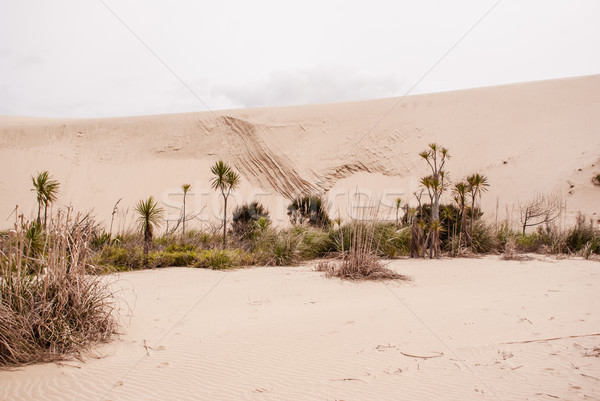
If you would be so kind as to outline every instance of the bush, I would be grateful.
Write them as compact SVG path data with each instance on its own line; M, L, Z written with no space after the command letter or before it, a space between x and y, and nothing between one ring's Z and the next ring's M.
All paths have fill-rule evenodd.
M194 266L202 268L209 268L217 270L254 264L254 261L252 255L239 249L233 250L211 249L213 250L204 250L198 253L198 258Z
M328 277L339 277L344 279L359 280L400 279L407 279L406 277L387 268L382 264L380 258L377 253L379 248L377 244L376 233L382 225L369 220L368 222L354 222L343 227L337 231L340 236L338 243L343 247L340 262L322 262L317 265L317 270L325 271ZM381 231L379 235L381 238Z
M268 226L270 222L269 213L263 205L257 202L253 202L250 204L244 204L236 208L233 213L233 219L232 230L234 234L242 238L250 238L255 229L258 222L261 221L261 226L264 227Z
M330 233L319 228L311 227L298 226L290 229L290 234L297 236L299 240L298 247L299 258L303 260L308 260L323 257L327 255L334 250L335 246L330 234Z
M93 249L97 250L101 249L105 246L110 244L111 240L111 236L110 234L105 232L105 231L100 232L102 233L97 232L93 232L91 238L90 245Z
M80 353L95 343L108 341L118 328L114 314L115 306L114 294L108 289L108 283L97 276L89 275L89 251L85 239L91 234L74 223L70 216L59 213L57 219L49 219L48 232L53 234L45 236L44 252L35 257L43 269L31 269L32 258L28 253L27 226L15 226L8 237L8 248L0 252L0 365L10 365L60 360Z
M138 246L126 248L119 245L112 245L104 248L95 259L95 264L102 266L107 266L115 268L118 271L140 269L144 267L144 258L142 246Z
M326 208L320 196L303 196L295 199L288 207L288 215L292 224L307 224L319 227L330 227L331 222L326 211Z
M589 254L593 253L598 254L600 253L600 232L593 227L592 221L588 224L586 224L586 219L584 215L578 214L576 225L568 231L566 238L566 245L569 251L575 253L584 250Z
M334 249L339 252L347 251L351 246L352 239L355 232L360 232L362 236L370 235L372 230L372 241L368 241L366 237L362 239L365 243L370 244L372 251L381 257L392 258L400 256L405 256L410 254L410 229L405 229L397 230L395 223L365 222L355 222L345 225L338 229L332 231L331 235ZM363 226L359 230L359 226Z
M193 266L197 263L198 257L197 253L194 251L164 251L162 252L157 252L149 254L149 263L151 267L178 267Z
M516 250L523 252L528 252L532 253L540 251L544 245L543 236L537 233L532 233L524 235L520 233L515 236L515 244Z
M488 225L482 220L477 220L473 227L472 248L473 252L480 253L485 253L496 252L500 250L500 242L495 232L495 228Z
M197 247L193 244L189 243L179 243L175 242L177 243L172 243L166 246L166 247L164 251L168 253L183 252L188 252L195 251Z
M284 230L277 232L273 229L269 229L261 232L255 243L255 250L259 263L266 265L287 266L300 261L300 246L302 239L300 235L294 230Z

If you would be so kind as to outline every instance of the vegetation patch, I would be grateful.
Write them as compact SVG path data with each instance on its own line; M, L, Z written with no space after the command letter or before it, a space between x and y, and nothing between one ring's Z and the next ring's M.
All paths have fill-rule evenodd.
M118 327L115 314L116 306L114 294L110 289L107 281L100 276L89 275L89 250L86 239L90 234L91 224L81 224L80 216L60 215L54 220L48 220L47 231L43 232L43 247L41 251L34 249L34 242L28 239L28 234L38 223L17 222L12 230L3 237L0 255L0 362L2 366L59 360L78 355L94 344L108 341L116 332Z

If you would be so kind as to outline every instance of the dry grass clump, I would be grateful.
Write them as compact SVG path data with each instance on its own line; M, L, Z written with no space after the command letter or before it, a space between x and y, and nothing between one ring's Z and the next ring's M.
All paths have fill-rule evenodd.
M7 234L0 252L0 366L52 361L77 356L95 343L108 341L118 328L114 312L116 307L114 295L108 287L108 283L100 277L86 274L89 259L88 240L90 236L89 225L81 223L79 216L73 218L70 213L60 213L48 225L46 230L35 230L36 238L27 237L33 223L16 222L13 230ZM43 243L42 249L33 250L32 245Z
M344 279L357 280L375 280L398 279L407 279L406 277L384 266L378 254L380 244L376 242L376 231L377 227L375 215L368 215L361 221L355 221L346 226L341 230L339 230L341 248L341 260L337 263L329 261L322 261L317 266L317 270L325 272L328 277L339 277Z
M503 260L516 260L518 261L531 260L532 258L526 255L518 253L517 243L515 238L509 238L505 246L504 253L503 252L500 258Z

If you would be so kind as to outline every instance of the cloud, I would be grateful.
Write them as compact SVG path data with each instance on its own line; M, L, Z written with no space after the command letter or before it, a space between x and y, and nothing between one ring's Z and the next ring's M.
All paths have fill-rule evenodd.
M395 96L401 95L402 83L398 77L390 74L386 75L376 75L352 71L342 68L334 68L329 67L290 71L274 71L264 80L243 85L214 85L211 89L211 95L215 97L220 96L228 98L231 103L241 107L260 107L353 101Z

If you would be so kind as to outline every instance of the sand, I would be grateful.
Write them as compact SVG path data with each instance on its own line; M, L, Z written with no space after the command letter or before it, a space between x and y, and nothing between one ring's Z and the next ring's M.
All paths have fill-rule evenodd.
M454 183L474 171L488 176L491 187L481 200L487 219L518 221L518 207L537 192L560 194L572 219L579 210L590 216L600 217L600 187L591 184L591 177L600 171L600 75L582 77L359 102L105 119L42 119L0 116L0 191L11 196L0 196L0 229L10 226L15 205L30 218L37 213L35 198L31 191L31 176L46 169L62 183L58 206L72 205L79 210L91 210L108 225L115 203L121 198L114 227L129 228L133 215L131 210L140 199L154 195L167 210L167 218L177 221L182 203L181 184L188 183L193 186L187 202L189 213L201 213L189 226L204 226L221 218L221 201L209 187L210 166L220 158L231 164L242 175L242 185L233 195L230 205L257 199L267 206L276 225L287 223L286 208L290 198L299 193L318 192L328 196L333 218L348 219L348 204L355 200L354 192L380 199L382 218L395 216L394 201L397 196L416 204L411 194L418 189L418 179L427 174L427 166L417 155L432 141L449 147L452 158L446 167Z
M600 400L600 272L598 262L579 260L500 261L497 255L478 259L397 260L390 266L414 279L410 282L348 282L324 278L311 264L289 268L256 268L228 271L175 268L131 272L105 277L121 290L123 330L118 340L94 349L85 359L0 371L0 400L404 400ZM600 213L600 188L590 181L600 171L600 75L361 102L107 119L41 119L26 117L0 117L0 213L0 229L13 223L15 206L30 219L37 211L30 176L47 169L62 184L57 206L73 205L78 211L90 210L108 226L115 203L120 199L113 232L130 228L135 202L154 194L167 210L167 219L177 220L182 200L180 185L192 183L187 212L200 214L188 227L215 224L221 217L221 202L209 187L210 165L222 158L242 175L242 183L229 205L257 199L267 206L276 225L285 225L288 200L299 193L322 193L327 197L332 217L347 220L357 191L361 200L373 197L380 201L380 218L395 217L394 201L397 196L409 201L427 167L417 154L433 141L449 147L452 157L446 168L455 182L473 171L487 175L491 186L481 201L487 220L518 222L518 206L537 193L559 193L567 210L559 222L564 225L580 211L597 219Z
M94 350L96 356L57 364L43 364L0 372L0 400L312 400L600 400L600 265L594 261L542 259L524 262L499 260L496 255L477 259L397 260L389 266L412 277L412 282L350 282L326 278L310 264L291 268L256 268L228 271L176 268L130 272L107 277L120 287L125 320L120 339Z

